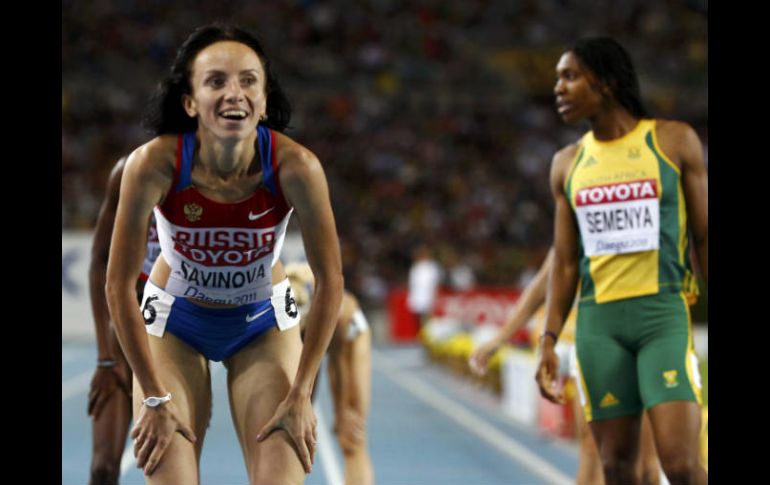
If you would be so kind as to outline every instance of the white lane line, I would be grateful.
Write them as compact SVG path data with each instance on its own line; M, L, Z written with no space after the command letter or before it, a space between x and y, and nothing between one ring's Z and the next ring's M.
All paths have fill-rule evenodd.
M66 381L62 382L62 402L69 398L79 394L87 390L90 384L90 381L93 374L93 370L88 370L71 378Z
M62 360L62 365L66 364L83 357L84 352L78 350L66 349L63 348L61 356Z
M399 369L395 363L378 351L373 349L373 365L393 382L433 408L441 412L461 426L485 441L503 453L518 462L534 474L540 477L547 483L557 485L570 485L575 481L566 475L523 445L510 437L503 434L487 422L433 389L419 379Z
M135 468L136 459L133 454L133 440L129 439L128 441L129 443L126 447L123 453L121 458L120 471L120 475L121 479L125 478L124 476L130 469Z
M319 463L323 461L323 468L325 473L327 485L344 485L342 474L333 449L329 432L324 419L323 413L321 412L320 405L316 404L314 408L317 420L318 447Z

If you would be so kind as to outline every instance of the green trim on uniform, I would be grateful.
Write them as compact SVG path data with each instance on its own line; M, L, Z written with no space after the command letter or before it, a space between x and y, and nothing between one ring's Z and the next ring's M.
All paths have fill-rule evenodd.
M581 161L583 156L585 152L585 147L581 145L580 149L577 155L573 161L568 172L565 185L565 194L567 195L571 206L571 184L574 172Z
M699 405L703 405L702 394L702 384L700 376L697 356L695 352L694 343L692 332L692 320L689 306L686 295L683 291L680 296L687 311L688 320L689 324L688 329L688 347L686 353L686 360L685 365L687 370L689 382L696 397Z
M564 189L568 203L572 208L572 180L574 173L582 158L585 151L585 148L581 146L581 148L577 155L571 164L565 180Z
M679 193L680 176L655 147L653 140L653 132L649 131L645 137L646 143L657 159L659 167L661 184L660 191L660 234L659 257L659 283L661 287L673 287L679 290L685 277L684 268L680 261L679 241L681 237L679 216L680 206L683 202L680 198Z
M570 169L565 187L565 192L569 205L572 210L572 216L577 236L577 247L579 267L579 294L581 299L595 299L595 285L589 268L590 264L590 259L585 256L585 253L577 217L573 204L572 181L574 174L586 151L585 146L581 145L581 148L577 156Z
M592 275L590 269L590 258L585 257L583 244L581 238L579 246L580 249L579 254L579 268L578 266L579 275L582 275L581 284L580 301L595 301L595 287Z

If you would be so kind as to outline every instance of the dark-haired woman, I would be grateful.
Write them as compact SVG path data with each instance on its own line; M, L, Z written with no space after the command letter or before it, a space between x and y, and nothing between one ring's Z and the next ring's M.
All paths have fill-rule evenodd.
M310 400L313 381L333 332L343 289L338 241L324 171L314 154L281 133L290 120L289 105L258 40L249 32L233 27L214 25L197 29L180 47L168 78L160 85L148 122L157 137L132 152L125 166L107 273L107 299L122 347L134 373L134 452L148 483L199 483L199 456L211 409L209 360L222 361L227 369L231 412L251 483L302 483L313 462L316 422ZM297 213L309 262L317 279L304 347L300 341L298 312L279 258L290 214ZM131 292L141 269L149 213L155 215L161 250L145 288L140 310Z
M558 113L568 124L587 119L591 129L576 143L563 148L553 158L550 182L556 203L554 255L549 281L546 328L541 338L542 358L536 375L543 396L555 402L562 401L554 383L558 367L554 347L580 282L576 343L585 413L598 447L607 484L638 484L632 465L638 453L641 412L647 409L661 465L671 484L707 482L707 475L698 462L701 390L686 293L693 280L688 254L692 240L699 266L707 282L707 180L702 147L694 130L685 123L650 118L642 105L637 77L627 51L610 37L584 39L562 55L556 67L557 81L554 89Z

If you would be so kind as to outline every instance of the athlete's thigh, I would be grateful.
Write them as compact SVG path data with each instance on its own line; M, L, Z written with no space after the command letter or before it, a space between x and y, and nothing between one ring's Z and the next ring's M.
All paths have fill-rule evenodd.
M655 446L661 461L664 465L669 461L685 458L692 463L697 463L699 458L699 437L701 426L701 409L697 402L690 401L672 401L658 404L646 411L650 419L654 436Z
M579 381L585 402L584 410L587 421L610 419L626 416L638 416L643 410L638 388L636 364L636 355L622 340L623 327L634 323L629 322L622 302L611 302L598 305L581 305L578 314L576 341L577 361L581 377Z
M662 293L641 300L639 311L644 315L643 326L643 339L638 358L638 376L641 395L645 408L650 408L661 403L679 400L701 402L701 384L697 359L693 347L689 308L683 295L678 293Z
M618 417L592 421L589 426L592 432L598 452L603 463L615 463L619 460L630 465L634 464L638 456L639 448L639 440L641 425L641 415L628 415Z
M301 483L305 476L300 460L287 433L281 429L272 433L263 442L257 442L256 437L261 429L273 415L279 403L287 396L296 375L302 348L299 327L295 326L284 331L273 328L224 361L228 371L228 385L232 418L242 447L251 483L257 483L266 478L271 477L281 483Z
M191 427L197 439L194 445L179 433L175 434L160 463L151 477L145 477L148 483L198 483L198 462L211 412L211 398L210 373L207 360L196 351L167 331L161 338L147 335L154 367L163 386L170 393L180 419ZM135 422L139 415L144 397L138 382L134 377L133 398L134 418Z

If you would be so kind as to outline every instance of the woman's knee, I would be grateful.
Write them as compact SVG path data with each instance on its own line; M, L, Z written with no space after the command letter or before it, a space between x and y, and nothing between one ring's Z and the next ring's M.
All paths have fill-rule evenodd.
M249 482L253 485L274 485L277 483L289 485L299 485L304 483L306 476L301 467L297 470L290 470L267 466L263 466L253 474Z
M117 485L118 481L120 468L118 464L113 463L111 460L99 459L95 456L91 467L89 485Z
M303 483L306 477L300 460L286 432L280 430L273 433L265 441L258 443L254 442L252 446L247 446L246 461L251 484L273 484L277 483L298 484Z
M607 483L634 483L635 470L638 458L638 452L636 447L622 443L615 443L616 446L609 446L605 444L600 452L601 461Z
M634 460L626 457L602 457L602 467L604 474L606 483L635 483Z
M659 483L660 471L660 467L656 455L650 456L645 456L640 456L638 467L642 485L656 485Z
M685 456L676 456L674 457L661 457L661 464L664 472L672 485L680 483L692 483L698 472L700 466L697 457Z

